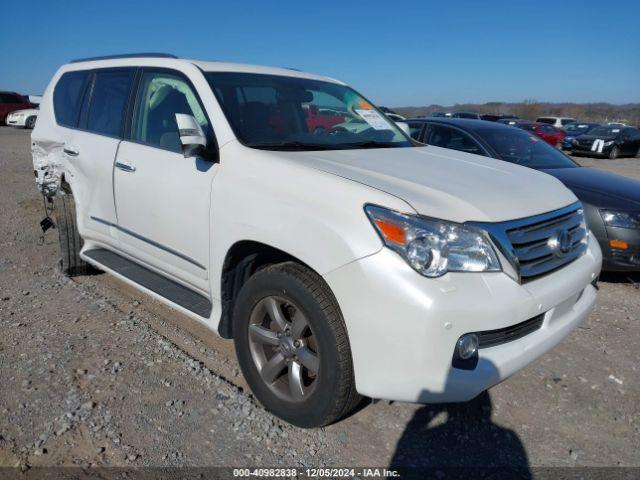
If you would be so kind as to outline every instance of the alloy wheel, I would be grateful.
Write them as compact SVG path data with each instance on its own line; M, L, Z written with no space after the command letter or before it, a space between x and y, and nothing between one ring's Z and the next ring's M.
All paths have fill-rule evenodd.
M266 296L255 305L251 313L247 332L252 359L262 380L278 397L291 402L300 402L309 397L316 385L320 366L318 346L312 329L304 313L289 299L278 296Z

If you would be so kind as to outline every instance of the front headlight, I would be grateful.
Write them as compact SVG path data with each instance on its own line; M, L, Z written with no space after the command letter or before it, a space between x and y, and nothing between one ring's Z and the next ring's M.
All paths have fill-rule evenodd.
M640 228L640 212L629 212L606 210L600 210L604 222L606 226L631 229L636 229Z
M614 141L607 141L609 142L604 142L603 146L604 145L606 147L613 145L616 142Z
M386 246L400 254L414 270L427 277L439 277L448 272L493 272L502 270L497 256L485 231L478 228L456 223L403 214L380 207L368 205L365 210L370 220Z

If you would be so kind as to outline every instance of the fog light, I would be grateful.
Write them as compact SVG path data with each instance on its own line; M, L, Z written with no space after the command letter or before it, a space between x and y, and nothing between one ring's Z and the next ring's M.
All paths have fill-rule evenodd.
M479 341L477 335L473 333L469 334L466 334L460 337L457 342L457 354L460 359L466 360L474 356L478 349Z

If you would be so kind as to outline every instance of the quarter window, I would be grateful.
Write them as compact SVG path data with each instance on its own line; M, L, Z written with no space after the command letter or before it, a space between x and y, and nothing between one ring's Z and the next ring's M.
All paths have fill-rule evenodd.
M74 72L68 72L62 75L55 88L53 97L54 111L57 123L60 125L70 127L77 127L82 97L89 75L88 71L76 71Z
M87 119L87 130L97 133L113 136L117 136L121 135L124 116L124 111L128 98L134 71L128 70L106 71L96 73L92 96Z
M160 72L144 72L141 78L140 86L131 140L179 152L181 148L178 129L175 117L177 113L186 114L194 116L206 134L210 134L210 127L206 116L194 92L188 83L181 76Z
M409 125L410 135L412 138L418 141L421 141L420 136L420 135L423 125L422 123L417 123L409 122L408 125Z

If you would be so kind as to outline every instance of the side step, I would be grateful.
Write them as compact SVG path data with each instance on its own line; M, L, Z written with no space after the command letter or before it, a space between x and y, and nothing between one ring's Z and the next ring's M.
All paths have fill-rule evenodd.
M208 299L192 290L146 268L107 249L98 248L84 252L84 255L125 277L135 283L204 318L208 318L211 314L212 304Z

